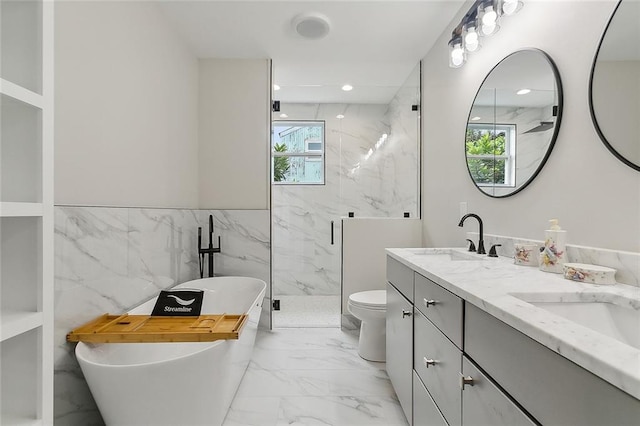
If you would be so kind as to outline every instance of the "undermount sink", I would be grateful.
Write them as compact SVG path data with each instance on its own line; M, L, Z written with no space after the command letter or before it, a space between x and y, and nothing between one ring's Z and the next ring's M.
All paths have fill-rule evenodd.
M474 252L463 251L463 249L447 248L417 248L413 249L408 249L415 255L434 257L445 260L460 261L471 261L469 260L477 261L486 259L486 255L479 255Z
M547 293L543 294L511 294L515 297L539 308L617 340L627 345L640 349L640 300L606 294L591 293L587 294L557 294Z

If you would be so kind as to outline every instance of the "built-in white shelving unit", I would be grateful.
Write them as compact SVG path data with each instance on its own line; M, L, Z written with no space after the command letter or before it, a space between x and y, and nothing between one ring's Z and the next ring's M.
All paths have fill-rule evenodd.
M53 425L53 104L53 0L0 0L0 425Z

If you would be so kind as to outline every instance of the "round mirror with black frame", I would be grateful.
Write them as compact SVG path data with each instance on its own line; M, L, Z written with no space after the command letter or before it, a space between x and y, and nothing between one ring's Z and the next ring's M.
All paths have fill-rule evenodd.
M468 119L465 137L465 153L469 174L478 189L486 195L497 198L510 196L522 190L536 177L549 157L556 140L562 116L562 87L557 67L547 54L537 49L524 49L508 55L492 69L484 80L474 100Z
M640 171L640 17L640 1L620 0L615 9L604 32L594 59L590 77L589 94L591 117L597 132L606 147L620 160L631 168Z

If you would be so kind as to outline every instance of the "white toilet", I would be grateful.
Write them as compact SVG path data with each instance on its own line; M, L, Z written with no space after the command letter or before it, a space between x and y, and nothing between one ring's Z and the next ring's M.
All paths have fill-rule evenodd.
M358 353L363 358L370 361L377 361L381 362L386 360L386 290L372 290L350 294L348 302L348 308L349 312L361 321Z

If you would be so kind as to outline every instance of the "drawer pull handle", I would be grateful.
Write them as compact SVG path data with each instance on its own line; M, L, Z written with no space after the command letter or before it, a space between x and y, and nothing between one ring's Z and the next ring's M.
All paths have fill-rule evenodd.
M462 374L460 374L460 386L463 391L466 385L473 386L474 386L474 379L470 376L465 376Z
M433 359L429 359L425 357L423 359L424 366L427 368L429 368L429 366L435 366L435 365L437 361Z
M402 313L402 318L404 318L412 315L412 312L411 311L403 310Z
M423 298L423 303L425 307L427 307L436 305L437 302L434 300L429 300L425 298L424 300Z

